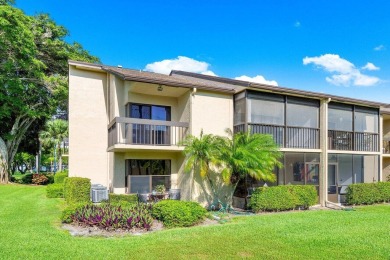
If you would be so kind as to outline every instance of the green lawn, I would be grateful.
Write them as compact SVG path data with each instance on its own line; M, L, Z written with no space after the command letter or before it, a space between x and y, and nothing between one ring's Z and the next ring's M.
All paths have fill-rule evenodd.
M65 231L61 230L59 220L62 201L58 199L46 199L44 187L13 185L0 185L0 259L65 259L69 258L82 259L233 259L251 258L272 259L362 259L390 259L390 205L371 206L363 207L351 212L343 211L319 211L293 212L236 218L231 223L219 225L167 230L139 236L128 236L120 238L72 237Z

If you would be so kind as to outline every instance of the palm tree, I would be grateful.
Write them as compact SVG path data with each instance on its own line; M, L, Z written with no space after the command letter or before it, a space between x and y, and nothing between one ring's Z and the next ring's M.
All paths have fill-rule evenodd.
M58 162L60 172L62 169L62 155L61 144L63 143L64 139L68 137L68 122L64 120L58 119L56 120L52 120L47 122L46 125L45 130L40 133L40 142L41 142L43 146L50 147L54 144L54 148L55 154L57 154L59 159Z
M185 145L184 153L186 157L184 172L189 172L193 171L195 174L199 174L201 178L206 180L213 194L213 200L217 199L216 198L216 181L213 177L209 167L211 167L218 164L217 153L218 149L217 144L217 139L214 135L210 134L203 134L202 130L199 138L191 135L187 136L183 143L184 147ZM205 188L203 192L206 192Z
M240 179L243 179L249 176L255 179L273 182L277 179L273 173L275 166L282 167L282 165L279 160L282 155L277 145L274 141L272 136L263 134L253 134L249 131L245 133L241 132L233 135L230 129L226 130L230 137L218 137L218 161L222 162L223 171L220 172L225 183L232 186L232 192L230 196L229 201L231 200L234 192Z

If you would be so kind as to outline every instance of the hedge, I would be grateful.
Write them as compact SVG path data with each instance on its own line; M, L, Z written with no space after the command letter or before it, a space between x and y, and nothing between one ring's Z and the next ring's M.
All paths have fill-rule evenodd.
M46 194L47 198L63 198L64 196L64 184L60 183L54 183L56 184L51 184L47 185L46 190Z
M116 194L110 193L109 196L109 202L115 204L115 203L119 203L126 202L124 203L134 204L138 202L138 198L136 194L131 194L127 195L121 194Z
M313 205L314 205L318 202L317 192L314 186L308 185L284 185L286 186L262 187L256 189L251 198L250 205L253 211L257 212L262 211L279 211L290 210L296 208L302 208L306 209Z
M199 204L195 202L186 201L170 200L163 200L153 205L152 216L155 218L163 222L164 226L168 228L177 227L185 227L192 226L198 223L204 219L207 213L206 209Z
M289 188L290 192L294 194L295 195L297 200L297 205L295 206L302 207L307 210L309 207L314 205L318 203L318 199L317 192L315 186L309 185L288 185L287 187Z
M346 203L352 205L359 205L364 204L368 205L381 202L390 202L390 182L379 182L377 183L364 183L352 184L348 186L347 190L346 199Z
M86 178L76 177L66 177L64 180L64 197L67 203L70 204L86 203L90 201L90 194L91 186L90 179Z
M68 177L68 171L66 170L62 171L60 171L55 174L54 177L54 183L60 184L58 183L63 183L65 178Z

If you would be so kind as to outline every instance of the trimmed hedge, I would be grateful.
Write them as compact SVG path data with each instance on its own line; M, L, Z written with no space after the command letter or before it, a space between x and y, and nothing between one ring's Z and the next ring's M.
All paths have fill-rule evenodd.
M90 194L91 186L90 179L86 178L76 177L66 177L64 180L64 197L67 203L70 204L86 203L90 201Z
M118 204L125 202L125 203L134 204L138 202L138 198L136 194L127 194L129 195L121 194L116 194L110 193L109 196L109 201L111 204L115 204L120 203Z
M54 175L54 183L60 184L58 183L64 183L64 180L67 176L68 178L68 171L66 170L58 172Z
M353 205L357 205L364 204L368 205L381 202L390 202L390 182L379 182L377 183L363 183L353 184L349 185L347 189L346 200L347 204Z
M155 218L163 222L164 226L168 228L179 227L185 227L192 226L198 223L204 219L207 213L206 209L199 204L195 202L186 201L170 200L163 200L153 205L152 216Z
M47 198L63 198L64 196L64 185L61 183L58 184L54 183L56 184L51 184L47 185L46 190L46 194Z
M304 209L308 209L309 207L314 205L318 203L318 198L317 191L315 187L316 186L308 185L288 185L290 192L295 195L297 200L296 202L298 207L303 207Z
M252 195L250 205L253 211L257 212L264 211L280 211L291 210L295 208L302 207L306 209L313 205L314 205L318 202L317 192L314 186L308 185L287 185L283 186L265 187L257 188Z

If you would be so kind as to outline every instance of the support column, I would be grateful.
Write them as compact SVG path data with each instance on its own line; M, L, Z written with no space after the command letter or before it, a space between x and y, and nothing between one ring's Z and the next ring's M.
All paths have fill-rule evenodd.
M319 189L319 198L321 206L325 206L325 204L328 199L328 188L327 190L328 185L327 180L328 182L328 104L330 101L330 99L321 100L320 109L320 146L321 152L320 156Z

